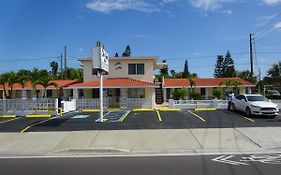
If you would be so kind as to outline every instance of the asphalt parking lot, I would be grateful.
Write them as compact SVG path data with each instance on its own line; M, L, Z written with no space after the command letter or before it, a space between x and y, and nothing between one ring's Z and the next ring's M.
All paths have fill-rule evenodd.
M52 118L48 119L44 118L38 118L34 119L30 118L20 117L10 119L8 118L0 118L0 132L34 132L57 131L72 131L95 130L118 130L141 129L173 129L196 128L223 128L246 127L256 127L277 126L281 126L281 117L280 115L274 118L262 117L254 117L248 118L242 113L234 113L223 110L207 111L197 111L190 110L186 111L153 111L145 112L123 111L117 111L105 112L104 115L105 122L99 122L99 112L73 112L65 114L61 117Z

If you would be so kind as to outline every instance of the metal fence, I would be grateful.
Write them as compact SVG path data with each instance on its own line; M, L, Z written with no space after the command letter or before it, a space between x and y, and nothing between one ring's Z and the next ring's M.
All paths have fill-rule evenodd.
M90 109L98 109L100 106L100 99L96 98L94 100L94 98L92 99L77 99L76 102L76 106L77 110ZM106 108L107 108L108 104L108 98L104 98L103 101L103 107Z
M41 113L48 112L48 109L56 109L58 106L58 100L54 98L44 98L40 99L1 99L0 102L0 114L13 114L19 116L23 116L27 114L37 113ZM50 114L54 114L57 112L54 110L49 110L53 113Z

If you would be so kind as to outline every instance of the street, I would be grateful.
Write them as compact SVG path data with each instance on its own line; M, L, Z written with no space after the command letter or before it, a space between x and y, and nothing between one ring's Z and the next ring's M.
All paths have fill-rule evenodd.
M76 157L54 158L7 158L0 158L0 162L1 174L6 175L6 174L13 175L19 174L38 175L60 174L61 175L85 175L89 174L102 175L112 174L119 175L129 174L140 175L147 174L160 175L184 175L188 174L197 175L212 175L217 174L230 175L252 175L256 174L263 175L279 175L281 170L281 154L270 154L268 155L205 155L193 156L155 156L133 157Z

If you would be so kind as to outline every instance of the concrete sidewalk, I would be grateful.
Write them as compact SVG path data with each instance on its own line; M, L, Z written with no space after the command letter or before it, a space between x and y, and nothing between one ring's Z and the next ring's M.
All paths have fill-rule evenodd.
M146 130L123 130L89 131L63 132L47 132L13 133L0 133L0 155L5 156L38 155L97 155L104 154L108 155L115 154L126 154L175 153L230 153L228 152L237 153L262 152L266 151L279 150L281 147L281 127L268 127L252 128L219 128L197 129L168 129Z

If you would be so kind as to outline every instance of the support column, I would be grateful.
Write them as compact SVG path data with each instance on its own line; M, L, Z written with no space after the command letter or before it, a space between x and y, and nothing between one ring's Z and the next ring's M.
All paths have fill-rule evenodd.
M121 88L120 91L120 105L121 109L125 109L128 108L127 97L128 99L128 89L126 88Z
M208 88L205 88L205 100L208 100Z
M64 98L68 97L68 94L66 89L63 89L63 96Z
M164 103L167 102L167 89L165 88L163 88L163 99ZM155 92L155 87L154 90Z
M155 108L155 104L156 102L155 102L155 98L157 97L155 96L155 88L152 88L152 106L151 107L154 109ZM165 98L164 98L165 99ZM165 100L164 101L165 101Z
M79 89L75 88L73 90L73 98L75 99L79 99L79 95L78 90Z
M27 91L26 90L22 90L21 93L21 98L23 99L27 99Z

